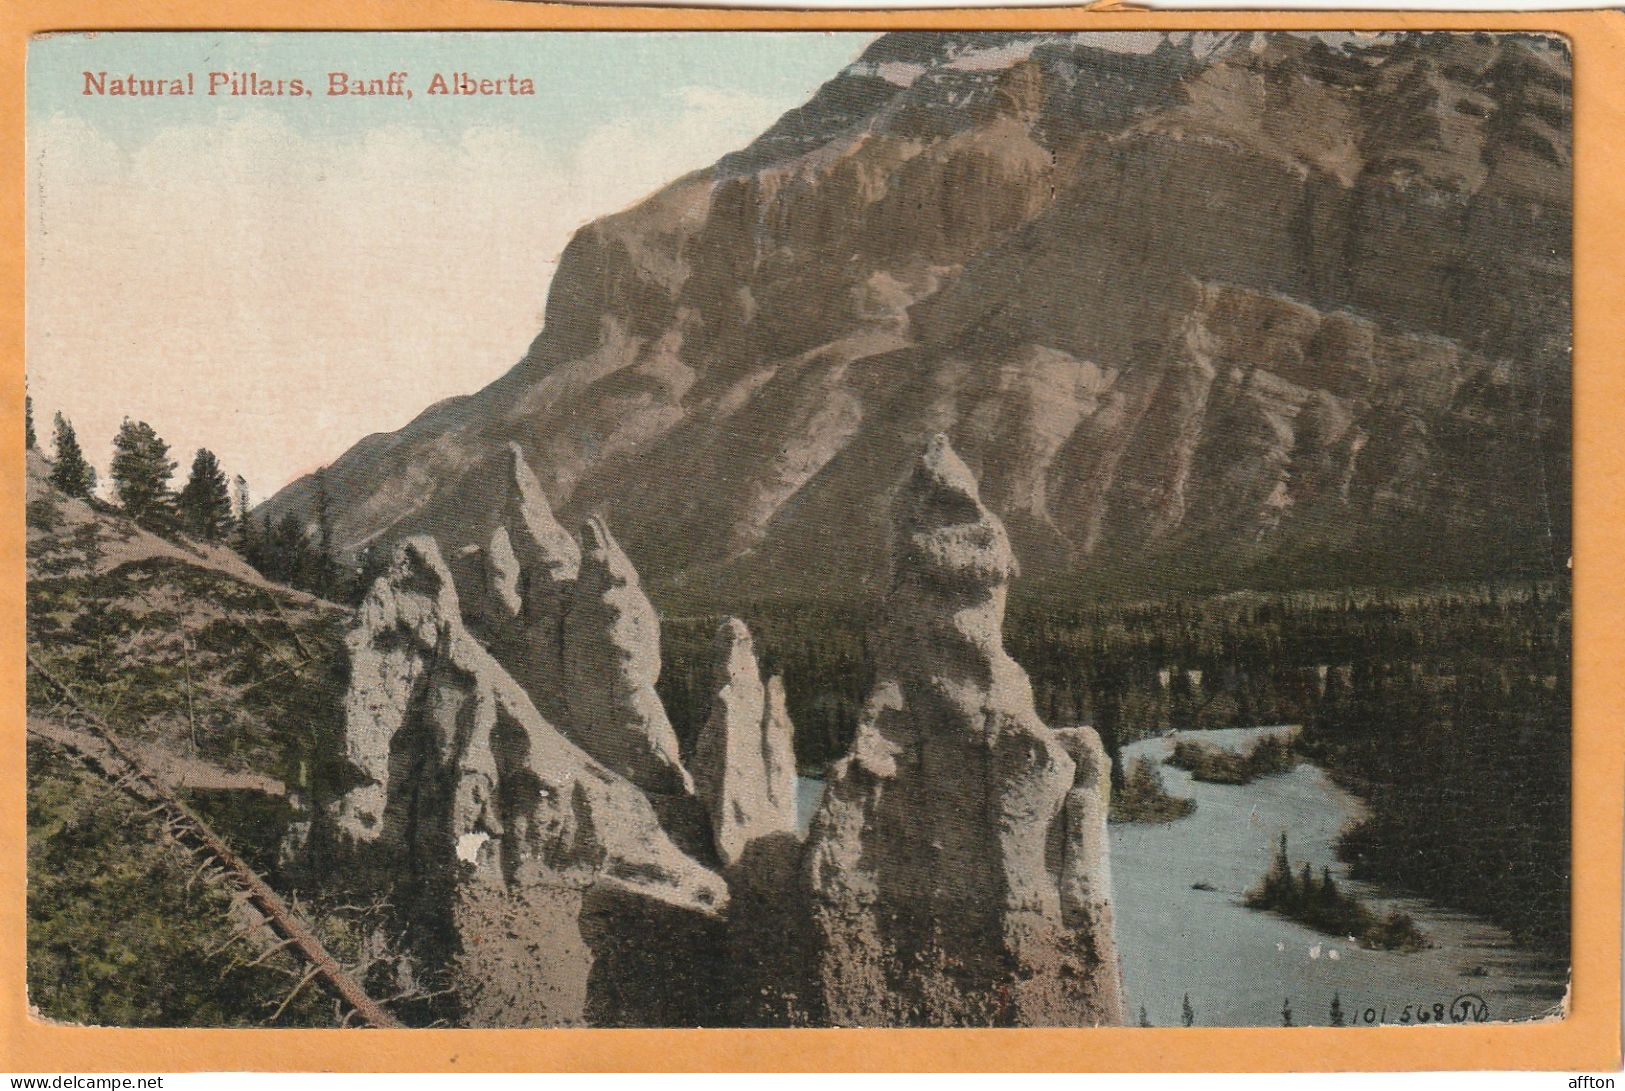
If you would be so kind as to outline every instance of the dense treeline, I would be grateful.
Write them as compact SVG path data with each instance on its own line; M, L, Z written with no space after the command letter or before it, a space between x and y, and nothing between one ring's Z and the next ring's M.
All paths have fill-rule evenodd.
M170 456L170 447L149 423L125 418L114 438L110 491L119 510L146 529L166 537L229 545L265 577L336 602L359 603L386 560L369 549L353 563L342 562L333 542L324 468L316 472L317 500L313 524L289 513L276 523L251 515L247 481L239 475L235 480L235 498L216 455L204 447L197 449L185 484L176 492L171 482L178 465ZM97 496L98 474L81 449L74 426L59 412L53 421L53 452L49 480L61 492L106 509L107 501ZM28 449L35 449L31 399L25 403L25 433Z
M314 524L308 524L290 511L274 524L266 517L254 518L249 509L246 481L238 477L235 547L263 576L329 600L352 605L358 604L386 565L387 557L370 547L362 551L353 564L342 561L333 541L332 516L326 484L326 472L324 467L316 472L317 489Z
M1306 726L1298 748L1371 803L1372 818L1346 836L1342 850L1355 876L1382 880L1494 919L1532 945L1567 952L1569 875L1570 615L1567 584L1513 582L1411 591L1372 590L1188 597L1130 603L1013 599L1005 628L1007 648L1032 676L1039 712L1050 724L1093 723L1114 755L1134 740L1165 731L1300 723ZM737 611L753 628L766 671L783 673L802 770L815 773L846 751L873 676L865 612L857 606L776 603ZM684 742L691 743L707 715L712 681L712 638L721 617L690 612L664 621L662 695Z
M1403 592L1381 590L1179 597L1131 603L1073 604L1013 598L1005 627L1006 648L1031 676L1039 714L1051 725L1093 723L1110 748L1176 728L1187 730L1312 722L1327 691L1335 697L1378 664L1409 664L1439 670L1460 662L1497 662L1526 667L1530 675L1567 677L1566 592L1549 584L1524 582ZM756 635L765 672L782 672L798 732L797 753L803 768L818 768L846 751L873 676L868 613L861 605L774 602L738 610ZM712 638L722 615L664 611L662 693L680 733L697 732L709 703Z
M1498 921L1525 941L1562 955L1569 944L1571 695L1569 667L1570 615L1554 596L1509 611L1501 648L1454 642L1451 656L1431 663L1365 655L1331 685L1305 732L1306 752L1371 803L1372 817L1343 836L1339 849L1355 877L1395 884Z

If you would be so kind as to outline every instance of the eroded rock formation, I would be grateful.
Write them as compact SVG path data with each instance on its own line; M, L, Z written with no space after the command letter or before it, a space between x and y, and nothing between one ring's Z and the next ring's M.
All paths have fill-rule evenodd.
M704 918L719 915L729 900L724 881L673 845L644 792L573 744L538 712L527 693L466 630L451 577L433 540L418 537L400 545L389 571L374 584L347 639L351 683L346 702L346 752L363 781L336 806L338 826L394 874L404 907L454 967L466 1019L476 1025L530 1025L578 1022L588 1010L607 919L631 907L644 915ZM660 943L643 946L658 966Z
M1059 884L1062 920L1089 949L1089 957L1101 967L1098 978L1102 995L1121 1012L1122 1000L1121 964L1116 946L1108 834L1111 764L1097 731L1087 726L1056 729L1053 734L1075 764L1074 780L1063 807L1062 859Z
M478 550L481 570L464 578L479 591L464 610L499 662L521 684L539 710L578 746L649 793L677 796L692 794L692 782L679 757L677 739L654 688L660 672L658 619L629 560L601 520L592 519L582 528L580 544L559 524L519 445L509 444L498 513L486 544Z
M598 759L648 792L669 795L692 795L694 783L680 760L678 741L654 687L660 672L658 617L640 585L637 572L602 521L594 517L581 530L581 560L563 625L563 676L571 737Z
M483 551L483 606L479 618L494 655L527 691L543 715L558 724L567 721L562 648L564 618L580 565L580 552L576 542L555 518L543 492L517 443L508 445L507 488L501 502L498 520Z
M1017 566L1003 526L982 504L972 475L941 435L933 439L894 503L894 575L876 638L877 680L850 752L834 769L807 848L806 876L813 920L815 1002L821 1021L842 1025L1089 1025L1121 1022L1120 973L1111 934L1105 854L1106 768L1098 739L1086 728L1062 737L1038 720L1028 678L1002 647L1006 587Z
M835 767L808 843L796 837L794 738L780 678L764 683L748 626L731 617L717 630L713 705L695 746L693 791L653 683L658 673L658 621L630 563L601 522L586 526L575 580L537 568L569 550L536 548L537 506L506 510L484 555L482 632L521 656L534 618L560 617L562 678L535 676L565 709L566 722L555 726L465 624L452 579L433 540L409 539L363 604L348 639L347 753L362 782L338 802L337 824L386 869L421 934L418 950L452 967L463 1019L474 1025L1094 1025L1121 1021L1121 978L1114 942L1106 829L1110 763L1090 728L1053 731L1037 718L1028 677L1003 649L1004 598L1017 565L1002 523L980 502L975 478L939 434L894 499L894 576L875 637L877 680L850 753ZM562 589L555 615L530 612L537 587ZM710 817L700 834L673 822L685 803ZM720 875L694 857L720 860Z
M717 853L725 865L736 864L754 839L795 830L795 764L792 748L793 728L785 704L782 680L775 675L764 687L750 632L741 620L729 617L719 629L715 643L716 673L710 716L698 739L692 763L696 789L710 817Z

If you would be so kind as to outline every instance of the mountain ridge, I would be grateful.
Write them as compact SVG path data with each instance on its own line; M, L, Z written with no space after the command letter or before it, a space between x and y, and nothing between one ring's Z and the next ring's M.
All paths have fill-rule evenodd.
M1569 145L1568 57L1546 40L1480 35L1315 38L1281 34L1161 41L1115 52L1066 35L888 35L744 149L580 230L561 255L541 331L520 363L481 392L436 404L400 431L365 439L325 471L338 546L348 553L428 530L451 552L482 541L510 442L518 442L566 523L601 514L651 578L723 596L874 591L885 568L886 529L875 513L924 437L946 430L1008 525L1031 576L1057 581L1312 583L1364 577L1402 582L1557 569L1567 560ZM283 489L259 511L313 520L314 481Z

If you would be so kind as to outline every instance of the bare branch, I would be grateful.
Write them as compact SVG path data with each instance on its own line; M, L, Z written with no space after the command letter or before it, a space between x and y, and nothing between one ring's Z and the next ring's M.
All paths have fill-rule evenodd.
M313 966L287 995L273 1013L264 1022L269 1024L275 1021L302 990L323 971L320 966Z

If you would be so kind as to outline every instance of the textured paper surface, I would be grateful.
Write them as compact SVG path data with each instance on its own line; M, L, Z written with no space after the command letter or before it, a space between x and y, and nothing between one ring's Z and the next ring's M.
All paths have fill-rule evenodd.
M732 895L720 934L592 898L579 948L556 925L580 912L494 862L517 850L511 800L516 766L475 739L446 812L459 860L500 879L458 879L449 933L465 952L460 1023L999 1023L1050 1028L955 1032L966 1053L899 1060L883 1032L527 1030L558 1065L695 1064L782 1040L818 1065L1010 1064L977 1045L1017 1034L1032 1067L1118 1066L1180 1023L1273 1026L1269 1061L1220 1031L1191 1067L1575 1064L1580 1049L1617 1050L1617 821L1573 822L1573 989L1556 1019L1565 984L1551 931L1568 917L1558 841L1546 860L1490 821L1484 844L1512 845L1507 905L1396 864L1430 848L1405 822L1482 823L1496 800L1539 799L1542 828L1567 836L1567 771L1543 744L1567 698L1570 155L1574 196L1575 610L1574 815L1609 814L1617 739L1593 714L1586 566L1589 473L1611 456L1586 444L1607 376L1587 369L1588 305L1609 270L1588 267L1589 154L1586 43L1608 17L1429 18L1428 29L1525 30L1527 38L1422 36L1416 65L1350 58L1356 17L1302 19L1334 30L1249 41L1219 34L1270 19L1087 15L1090 33L1141 26L1134 40L959 36L870 42L881 27L929 28L922 16L829 35L238 38L59 36L37 41L29 77L28 376L41 449L61 408L105 478L118 418L153 420L186 474L197 446L251 479L263 544L286 517L329 543L333 569L282 569L271 545L250 557L276 581L355 601L409 535L435 538L472 627L455 659L570 740L532 763L545 784L581 750L619 776L593 827L657 898L696 909ZM69 623L41 630L29 654L108 724L119 708L101 673L173 667L170 707L142 703L140 758L221 828L246 791L311 805L353 834L394 804L388 713L366 716L366 634L298 655L349 666L311 691L349 714L315 713L380 787L324 795L323 773L275 751L279 716L196 679L235 655L161 613L148 623L179 644L85 665L86 637ZM1171 822L1119 821L1091 841L1089 754L1059 730L1044 760L1074 788L1002 820L967 817L951 798L1042 799L1045 772L959 777L941 686L969 685L995 738L1093 724L1120 765L1119 805L1147 768L1196 810ZM905 968L920 937L879 916L881 1002L854 1003L852 910L837 892L858 873L901 911L994 918L1115 939L1124 979L1102 993L1098 943L1047 992L1048 947L934 923L926 953L971 963L952 973ZM192 556L171 526L98 545L99 562L39 541L122 516L69 505L48 529L30 514L36 589L84 564L128 581L120 562L199 564L272 604L226 606L301 643L349 614L279 593L223 547ZM742 718L760 719L747 659L714 674L711 630L733 612L788 691L761 724L795 737L796 807L771 749L737 750ZM560 610L563 659L548 671L531 654L539 559L550 547L583 553ZM1398 770L1346 732L1374 717L1457 724L1450 759L1416 741ZM912 595L912 543L976 574L970 600ZM1270 723L1305 724L1295 769L1235 770ZM1101 632L1169 631L1161 611L1192 611L1214 635L1124 651ZM351 442L500 376L541 328L528 356L493 388L420 417L384 452ZM421 572L408 557L366 609L419 610ZM238 1031L182 1033L230 1067L260 1067ZM17 1042L98 1042L111 1033L23 1019ZM750 914L804 901L812 918L760 927L789 939L769 958ZM879 647L834 670L808 651L807 634ZM621 14L635 29L712 27L715 13ZM640 962L612 932L641 924L674 947ZM1051 27L1054 14L981 13L976 29ZM48 701L31 705L31 729L75 744ZM496 934L549 943L539 977ZM768 127L866 49L864 58L788 124ZM841 824L866 791L886 800L861 834ZM663 756L652 766L614 742L630 723ZM975 959L997 948L1018 962L1015 991ZM239 827L246 867L291 881ZM740 1005L739 947L752 951L749 992L786 999ZM1065 843L1020 866L1024 828ZM495 628L514 571L518 636ZM964 525L1009 543L962 555ZM545 28L582 11L506 12ZM633 207L565 248L576 223ZM537 539L536 495L564 522ZM1246 651L1262 625L1294 648ZM367 1058L366 1034L342 1063L435 1065ZM963 637L984 661L934 657ZM794 845L770 868L751 840ZM908 470L939 430L953 447ZM1266 879L1281 833L1290 877ZM736 26L784 31L776 16L742 15ZM1433 813L1403 796L1445 785ZM1058 71L1106 83L1057 91ZM1215 607L1244 588L1257 606Z

